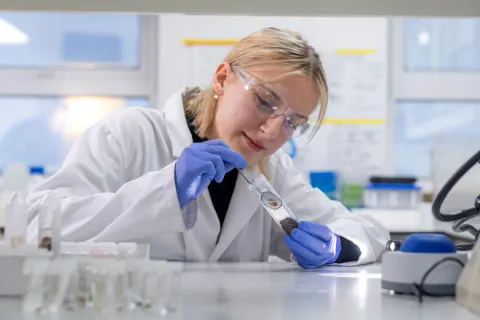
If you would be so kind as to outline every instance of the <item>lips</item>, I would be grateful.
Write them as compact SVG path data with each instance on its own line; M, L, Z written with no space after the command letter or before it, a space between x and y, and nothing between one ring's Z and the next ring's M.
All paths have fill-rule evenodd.
M244 136L244 138L248 146L255 151L261 151L265 149L265 148L261 143L250 138L245 134L243 134Z

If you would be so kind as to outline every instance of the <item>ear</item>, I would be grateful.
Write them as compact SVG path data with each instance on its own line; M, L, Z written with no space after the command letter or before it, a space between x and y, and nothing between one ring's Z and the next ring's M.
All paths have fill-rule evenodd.
M228 76L231 74L232 70L230 64L226 62L222 62L217 68L212 82L212 86L215 92L220 96L222 96L224 92L224 88L225 82Z

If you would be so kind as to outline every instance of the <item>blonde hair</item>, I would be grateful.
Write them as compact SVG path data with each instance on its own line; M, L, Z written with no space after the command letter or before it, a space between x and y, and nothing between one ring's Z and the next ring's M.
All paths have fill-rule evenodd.
M233 67L239 67L246 70L251 67L273 63L291 70L290 74L296 74L310 76L315 82L320 93L318 118L309 139L313 137L318 130L324 118L328 102L328 88L325 71L319 56L315 49L297 33L288 30L275 28L265 28L249 35L238 42L223 60ZM194 119L193 124L197 130L197 134L201 137L207 137L212 134L217 107L217 101L214 97L214 89L210 86L202 90L195 88L188 90L184 96L185 109ZM268 159L264 159L253 167L266 175Z

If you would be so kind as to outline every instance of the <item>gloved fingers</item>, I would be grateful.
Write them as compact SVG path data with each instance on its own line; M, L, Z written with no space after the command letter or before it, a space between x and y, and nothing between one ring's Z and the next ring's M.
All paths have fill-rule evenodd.
M216 154L220 156L224 162L226 166L227 172L234 168L244 169L248 164L241 154L228 147L229 146L225 147L220 145L207 146L206 151Z
M198 152L196 156L200 159L209 162L213 164L215 168L215 173L213 178L214 178L216 182L221 182L223 179L225 175L225 166L221 156L220 156L216 154L204 151L202 152Z
M209 177L203 176L199 176L198 179L199 179L198 184L195 191L193 198L197 198L208 186L210 183L212 179Z
M328 243L332 240L333 233L330 228L324 225L307 221L302 221L298 224L298 228L309 234L314 236L315 237L324 241L324 242Z
M328 243L326 243L322 240L315 237L309 234L298 228L294 228L291 233L291 236L294 240L312 251L317 254L322 254L328 251Z
M200 171L196 174L199 174L204 178L211 180L216 176L217 171L215 166L213 162L203 159L202 155L196 153L195 158L200 161L198 161L199 165L197 169Z
M288 235L284 235L284 240L287 245L298 262L301 262L302 260L307 261L313 263L319 260L319 255L314 252L300 243L295 240L295 239Z

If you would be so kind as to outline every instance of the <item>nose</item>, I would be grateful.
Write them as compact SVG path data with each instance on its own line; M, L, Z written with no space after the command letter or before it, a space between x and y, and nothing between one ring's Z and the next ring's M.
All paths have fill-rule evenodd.
M283 127L284 117L280 116L276 116L278 117L269 118L261 125L260 129L265 138L270 139L275 139L279 137L279 136L283 134Z

